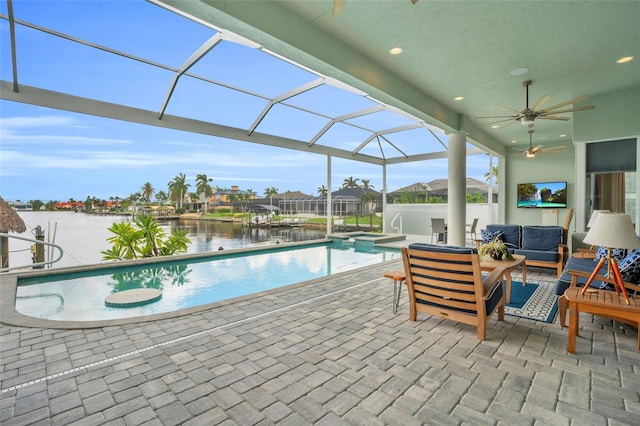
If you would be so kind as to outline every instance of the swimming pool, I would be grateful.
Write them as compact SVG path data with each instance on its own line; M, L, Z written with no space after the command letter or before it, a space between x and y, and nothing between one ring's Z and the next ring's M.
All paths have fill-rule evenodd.
M97 269L21 278L17 280L16 311L27 316L56 321L96 321L139 317L191 308L339 273L400 258L400 250L375 247L363 249L343 244L322 243L287 246L266 249L242 250L183 260L162 261L150 264L120 267L109 264ZM154 288L162 291L162 299L147 305L122 308L105 306L105 298L114 293L135 288Z

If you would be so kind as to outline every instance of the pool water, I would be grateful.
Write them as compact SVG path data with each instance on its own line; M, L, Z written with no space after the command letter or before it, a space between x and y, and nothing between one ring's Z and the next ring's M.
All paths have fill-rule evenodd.
M286 249L264 250L239 255L230 253L223 256L157 263L150 265L113 268L18 279L16 310L22 314L42 319L72 321L93 321L128 318L175 311L251 294L400 258L400 251L392 249L370 248L363 250L343 245L317 244ZM161 290L163 294L160 300L149 305L126 308L105 307L104 299L112 293L136 288L153 288Z

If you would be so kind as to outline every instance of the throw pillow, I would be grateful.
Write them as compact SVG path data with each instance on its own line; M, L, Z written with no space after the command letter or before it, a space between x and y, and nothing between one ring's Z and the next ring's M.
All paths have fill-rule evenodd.
M636 252L633 252L628 255L620 262L618 266L623 280L624 281L636 284L640 283L640 253Z
M619 248L613 248L611 255L617 262L621 262L627 254L627 250ZM606 258L608 249L605 247L599 247L596 252L595 260L598 261L602 258Z
M481 233L481 238L483 243L487 243L502 235L502 231L492 232L488 231L482 228Z

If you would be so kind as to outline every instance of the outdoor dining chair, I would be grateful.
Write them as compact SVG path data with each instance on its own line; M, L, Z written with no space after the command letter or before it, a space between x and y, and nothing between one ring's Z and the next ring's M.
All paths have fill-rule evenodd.
M431 243L434 243L433 238L436 234L436 243L442 242L446 244L447 238L446 232L447 232L444 218L431 218L431 224L432 230Z

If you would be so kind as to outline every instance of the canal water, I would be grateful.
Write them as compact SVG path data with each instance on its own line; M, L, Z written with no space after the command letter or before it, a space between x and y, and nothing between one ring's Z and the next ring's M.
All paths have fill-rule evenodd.
M52 242L62 247L64 254L61 260L52 266L54 268L94 264L103 262L101 252L111 247L107 240L113 234L107 230L115 222L131 221L128 216L97 215L69 212L27 211L18 213L25 223L27 229L26 233L13 235L28 238L35 238L36 229L38 225L44 233L44 242ZM198 253L254 246L275 244L279 242L302 241L324 238L326 230L313 230L300 227L294 228L250 229L239 223L192 219L161 221L162 226L168 234L173 227L188 228L191 242L187 253ZM32 243L11 238L9 242L10 258L10 267L30 265L32 261L31 247ZM56 257L58 251L54 249L52 254L46 253L46 260L51 256Z

